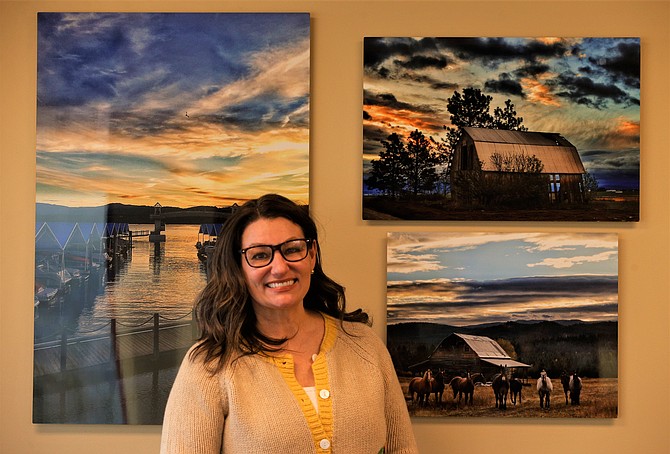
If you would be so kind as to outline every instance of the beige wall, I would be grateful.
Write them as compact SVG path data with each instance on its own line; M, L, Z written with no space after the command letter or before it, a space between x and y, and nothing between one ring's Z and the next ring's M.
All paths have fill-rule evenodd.
M32 361L32 278L35 178L35 135L36 11L306 11L312 14L311 194L312 210L323 228L323 244L326 268L347 287L350 304L363 306L375 316L378 334L385 335L385 239L387 231L420 230L449 231L571 231L616 232L620 237L619 364L619 419L611 420L414 419L414 428L422 453L538 451L545 452L670 453L670 366L670 297L669 208L670 102L670 2L573 2L551 1L520 2L324 1L122 1L112 2L35 1L0 2L0 453L157 453L161 427L32 425L31 421ZM398 222L365 222L361 220L362 68L362 38L366 36L630 36L642 38L642 177L641 222L633 224ZM352 250L362 251L351 258Z

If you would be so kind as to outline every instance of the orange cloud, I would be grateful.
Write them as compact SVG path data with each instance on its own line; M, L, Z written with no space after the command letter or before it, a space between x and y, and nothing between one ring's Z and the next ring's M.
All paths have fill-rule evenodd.
M367 111L371 118L368 122L385 128L394 127L410 132L417 129L430 135L430 131L441 130L442 124L435 117L409 110L403 109L393 109L385 106L367 105L363 107Z
M561 103L553 96L548 87L540 82L540 81L528 78L524 78L521 82L525 92L528 92L528 99L532 102L534 102L549 106L561 107Z
M638 137L640 133L640 125L639 121L634 121L621 117L618 120L616 127L616 132L622 135L630 137Z

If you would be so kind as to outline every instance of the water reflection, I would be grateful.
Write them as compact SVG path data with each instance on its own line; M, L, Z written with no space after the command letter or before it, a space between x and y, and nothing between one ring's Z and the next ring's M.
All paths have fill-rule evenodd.
M133 248L129 249L125 259L121 257L110 267L101 266L90 269L85 280L69 282L53 301L38 302L35 311L35 342L52 340L65 329L69 335L86 335L104 327L112 317L126 325L140 324L158 312L165 319L176 319L189 315L195 298L206 282L206 270L202 262L198 259L195 244L198 238L199 225L166 225L166 243L156 244L150 243L147 236L133 238ZM148 230L153 226L141 225L130 225L130 231Z

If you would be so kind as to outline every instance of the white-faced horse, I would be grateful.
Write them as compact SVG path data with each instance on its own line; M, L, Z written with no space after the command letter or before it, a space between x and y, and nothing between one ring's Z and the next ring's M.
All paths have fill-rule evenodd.
M570 398L572 405L580 405L580 395L582 387L582 380L578 375L576 371L570 378L569 382Z
M540 401L540 407L550 409L550 396L553 389L552 383L545 370L543 370L540 375L537 381L537 389Z

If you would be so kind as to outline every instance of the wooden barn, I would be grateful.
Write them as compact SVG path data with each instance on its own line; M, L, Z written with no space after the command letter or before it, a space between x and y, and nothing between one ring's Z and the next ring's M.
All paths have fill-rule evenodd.
M558 133L532 132L468 127L464 127L462 136L452 158L451 168L452 176L452 197L457 200L467 201L469 196L467 187L463 183L464 179L459 177L470 171L481 169L485 175L515 174L519 176L524 174L514 170L501 170L500 159L515 157L535 157L542 163L541 174L544 178L549 202L580 203L584 201L583 177L585 170L576 147Z
M500 370L500 366L505 366L510 370L527 369L531 366L512 359L497 342L487 337L453 333L443 339L431 354L428 359L417 364L410 366L410 370L419 372L429 368L433 370L444 370L450 376L461 374L467 371L474 373L481 373L489 380Z

